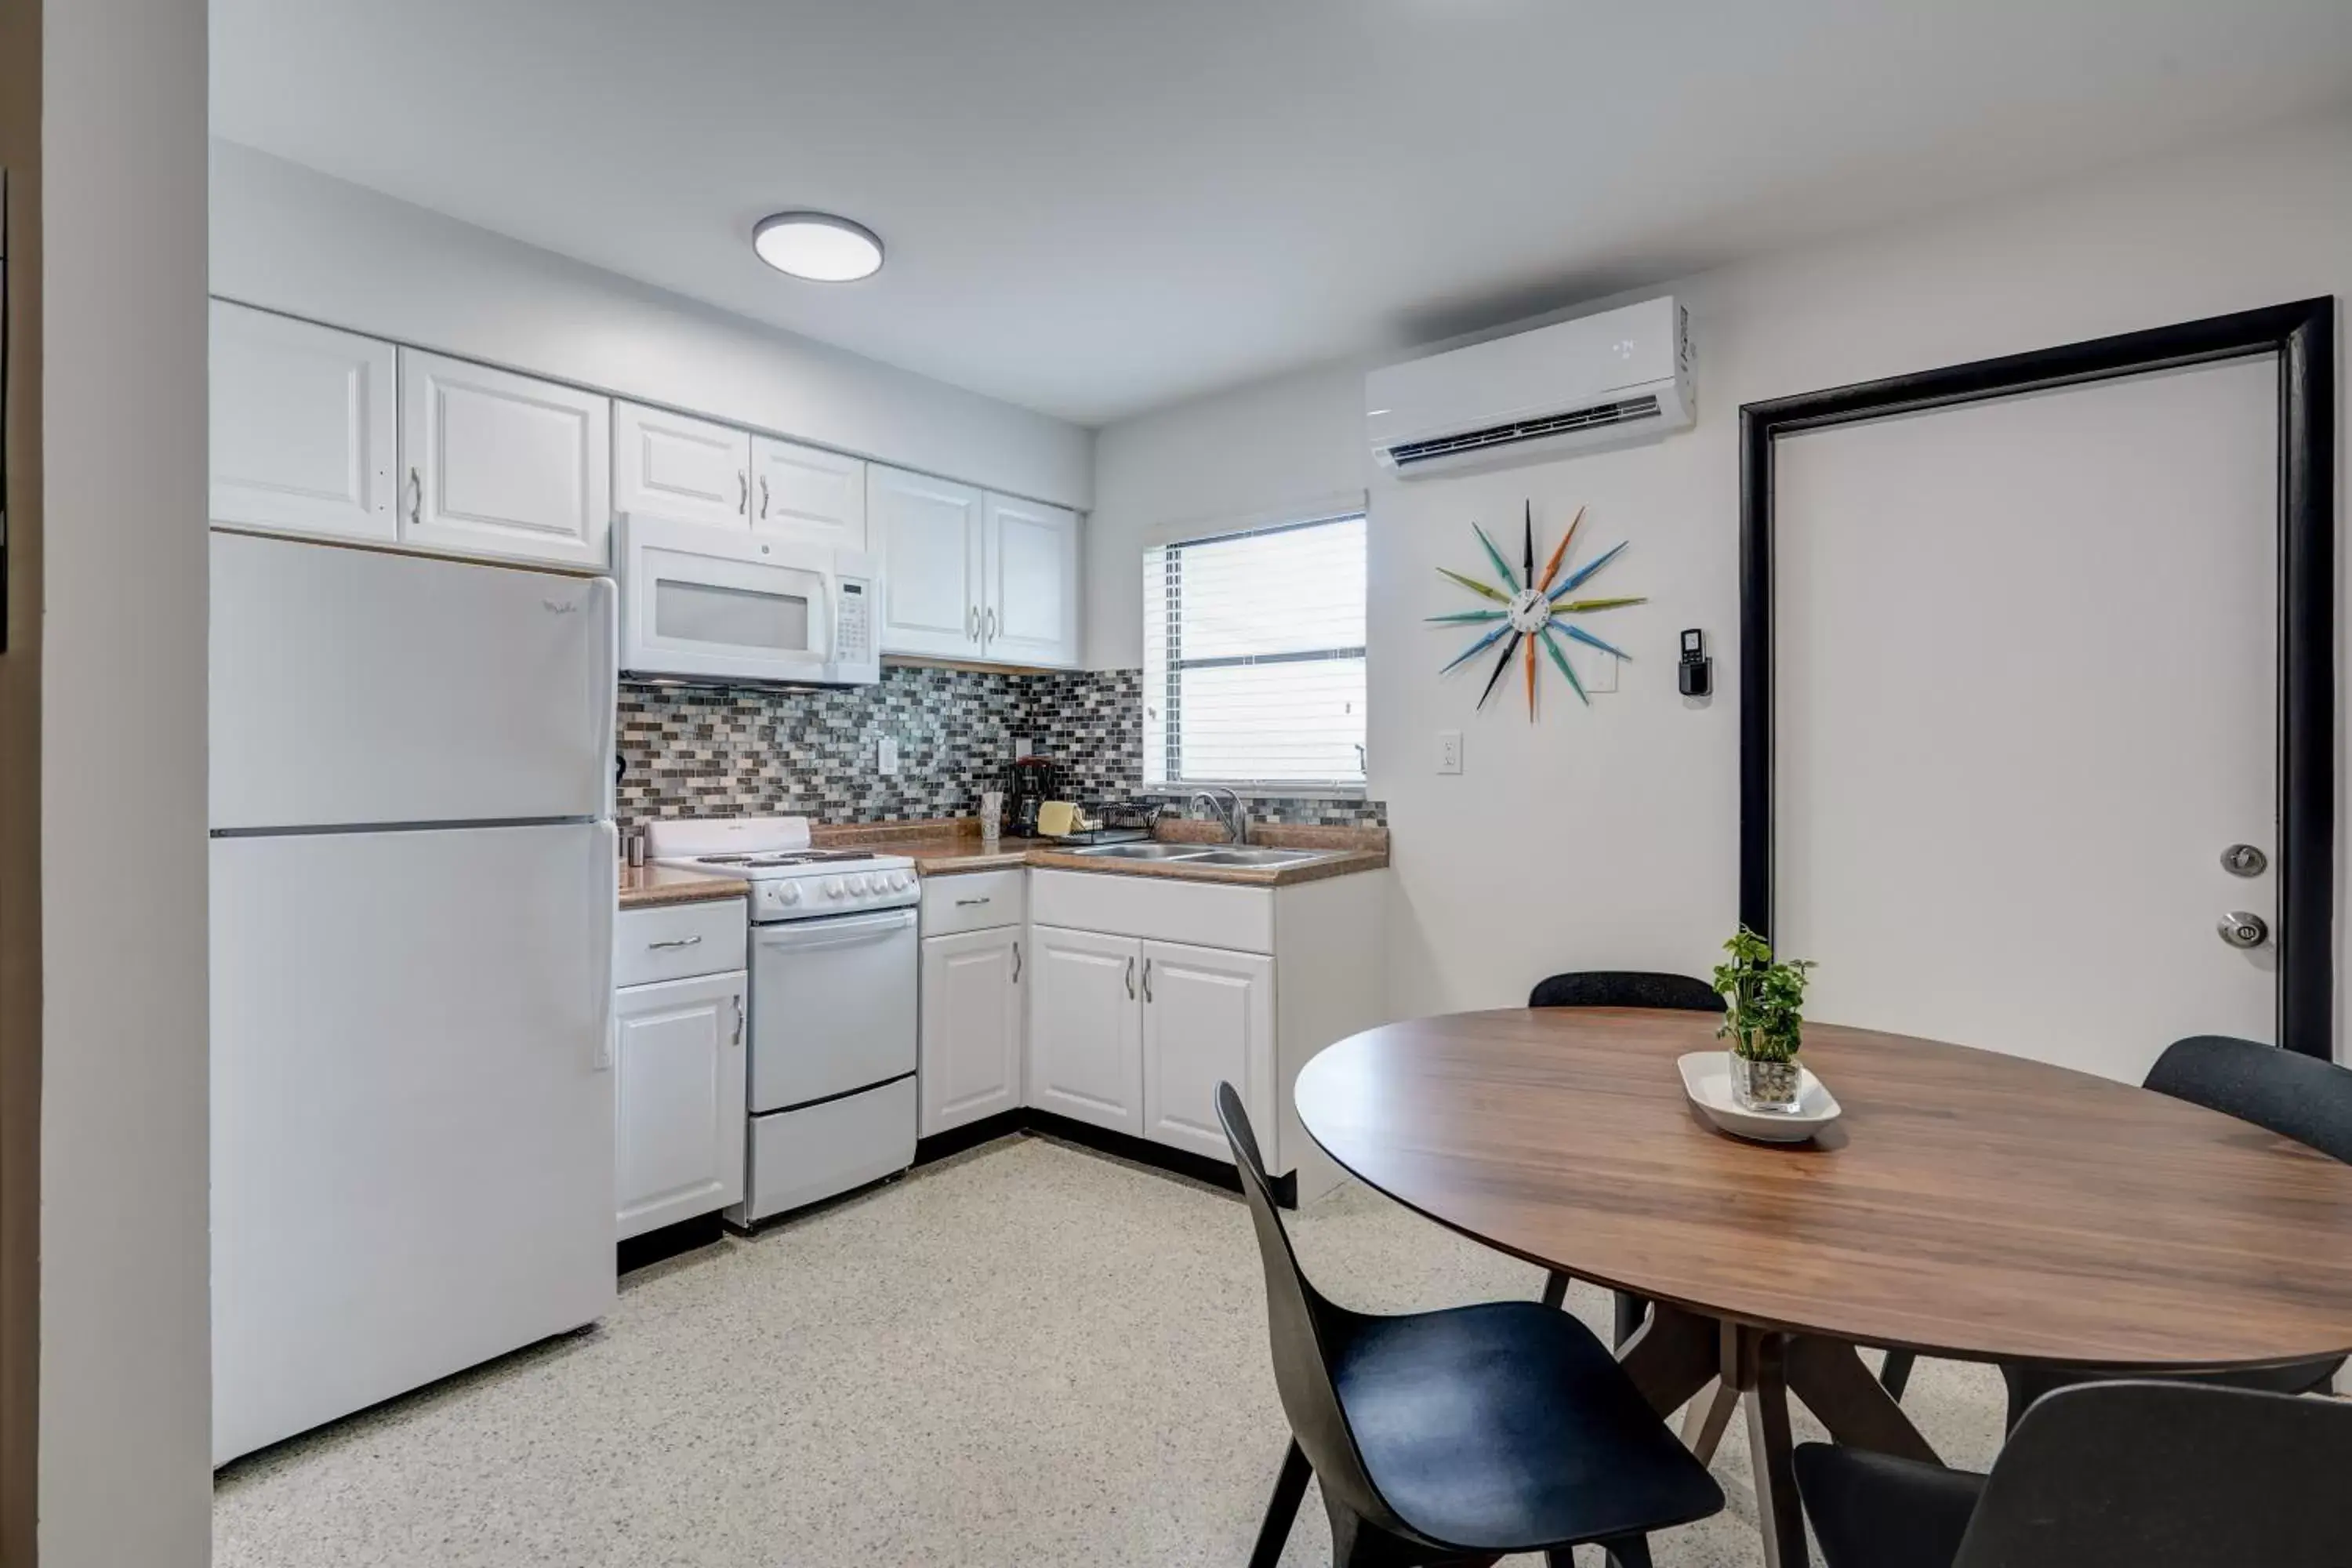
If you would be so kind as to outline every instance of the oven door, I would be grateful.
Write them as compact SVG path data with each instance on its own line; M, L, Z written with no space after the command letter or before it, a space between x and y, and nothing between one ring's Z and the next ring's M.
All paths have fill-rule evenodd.
M751 931L750 1108L756 1115L848 1093L912 1073L917 1068L918 915L912 909L755 926Z
M871 584L844 581L835 552L761 541L715 527L628 517L622 524L621 668L633 675L723 682L844 683L879 679L867 649L870 640L862 605ZM842 626L844 603L852 605L857 625Z

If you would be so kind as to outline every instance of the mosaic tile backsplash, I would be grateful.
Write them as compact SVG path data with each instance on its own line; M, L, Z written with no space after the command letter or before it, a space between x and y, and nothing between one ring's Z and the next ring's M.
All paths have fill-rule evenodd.
M836 824L975 815L981 789L999 785L1019 739L1066 767L1072 796L1083 802L1124 797L1141 789L1141 674L1135 670L1013 674L924 668L887 668L877 685L800 691L685 688L624 681L618 698L618 743L625 768L618 790L618 816L627 826L653 817L790 813ZM1257 797L1247 802L1252 817L1277 822L1381 825L1386 815L1379 802ZM885 776L877 765L878 742L887 734L899 743L899 772Z

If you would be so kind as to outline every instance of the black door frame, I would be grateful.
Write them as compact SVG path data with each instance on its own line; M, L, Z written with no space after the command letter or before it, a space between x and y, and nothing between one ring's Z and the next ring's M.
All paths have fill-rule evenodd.
M1739 909L1742 922L1769 937L1773 906L1773 602L1774 441L1778 436L2207 363L2271 354L2278 357L2278 763L2277 1040L2288 1047L2327 1060L2333 1051L2335 824L2335 304L2330 296L1742 405L1741 414L1741 815Z

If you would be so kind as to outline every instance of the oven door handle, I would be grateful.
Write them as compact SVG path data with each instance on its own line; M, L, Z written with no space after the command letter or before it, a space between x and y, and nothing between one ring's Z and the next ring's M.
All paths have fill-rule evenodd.
M780 923L753 927L755 944L776 951L801 952L867 942L914 927L918 911L908 908L875 915Z

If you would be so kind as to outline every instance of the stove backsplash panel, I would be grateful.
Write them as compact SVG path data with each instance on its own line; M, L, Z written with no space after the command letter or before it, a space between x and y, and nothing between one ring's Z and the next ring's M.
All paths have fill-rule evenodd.
M662 816L799 814L835 823L920 819L976 814L981 789L1000 785L1018 738L1068 769L1071 796L1082 802L1123 797L1141 788L1141 674L1138 669L1021 674L891 666L875 686L797 691L689 688L623 681L618 700L618 745L625 766L618 791L618 816L625 826ZM1379 802L1261 796L1248 803L1254 818L1289 823L1381 824L1386 815ZM878 743L887 734L899 743L899 771L887 776L878 769Z

